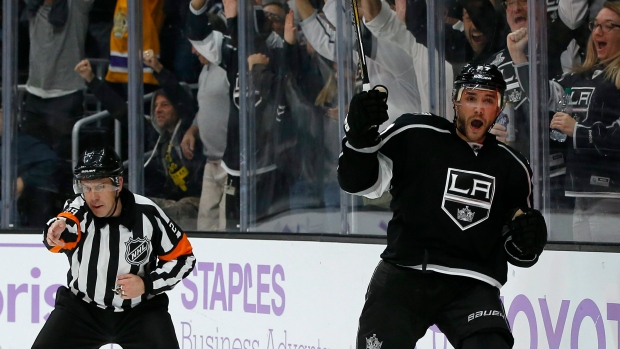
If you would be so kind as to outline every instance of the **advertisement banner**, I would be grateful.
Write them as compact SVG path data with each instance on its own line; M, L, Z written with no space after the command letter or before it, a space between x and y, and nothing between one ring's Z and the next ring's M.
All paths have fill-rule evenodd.
M168 293L170 300L170 310L181 349L355 349L357 321L363 305L366 288L383 249L383 245L293 241L215 239L191 238L198 264L192 274ZM537 265L529 269L509 267L508 283L501 289L507 317L512 327L516 341L514 348L535 349L618 348L620 321L620 256L612 253L545 251ZM0 349L22 349L30 347L53 307L56 288L67 281L68 261L64 255L48 252L41 242L41 235L0 235L0 252L4 259L0 271ZM452 347L436 327L431 327L416 349L446 349ZM101 348L121 348L117 345L107 345Z

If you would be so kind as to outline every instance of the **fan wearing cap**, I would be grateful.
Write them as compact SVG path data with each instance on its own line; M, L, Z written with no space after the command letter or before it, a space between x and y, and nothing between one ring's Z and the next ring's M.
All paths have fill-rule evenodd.
M154 202L123 187L123 166L120 158L110 147L85 150L74 170L74 190L77 196L66 203L62 212L48 221L43 234L44 244L50 252L66 254L70 265L66 285L59 287L54 308L31 348L97 348L115 342L124 348L180 348L168 309L168 298L165 292L171 289L192 271L196 261L190 243L184 231L161 210Z
M240 64L247 62L247 73L251 75L255 89L251 98L255 101L251 112L253 125L249 130L252 135L247 138L257 140L253 151L256 194L256 210L255 219L259 221L285 209L289 191L280 162L280 154L283 147L280 139L282 131L290 122L290 107L285 93L287 77L284 61L286 53L283 47L284 40L273 29L272 19L276 19L276 13L267 14L262 6L253 6L251 18L248 23L253 23L254 33L250 35L252 48L246 58L240 59L237 49L239 33L238 19L239 5L238 0L226 0L222 2L226 19L227 36L218 31L205 15L211 3L205 0L192 0L189 5L190 11L187 18L186 34L197 52L212 63L217 64L225 70L229 86L228 92L229 112L226 128L226 143L221 163L228 176L224 198L225 202L226 229L238 230L240 220L241 196L244 191L240 189L242 168L241 146L244 140L240 138L240 129L244 115L240 111L240 99L243 94L240 90Z
M221 231L226 228L225 193L228 176L222 165L222 159L226 147L228 122L231 104L229 97L229 83L226 70L220 66L222 58L222 51L221 46L227 29L224 21L216 14L206 12L201 15L208 18L208 23L213 27L213 31L207 32L207 26L199 26L197 31L187 31L189 41L192 47L192 53L197 56L203 66L199 76L197 96L198 109L192 125L186 131L181 142L181 148L185 157L192 160L201 148L206 160L198 211L197 230L202 231ZM199 147L201 142L203 147Z
M162 87L152 93L151 103L150 124L158 137L150 155L145 162L145 194L165 211L167 215L187 229L195 230L205 164L205 158L202 151L203 144L199 141L192 146L197 151L190 157L184 153L181 143L184 134L191 126L196 113L195 102L190 90L180 84L172 72L163 66L152 49L147 49L143 54L143 63L152 68L154 74ZM96 77L89 60L85 59L77 64L74 69L87 83L87 85L101 104L113 117L121 122L122 134L127 134L128 120L128 105L109 83Z
M527 161L520 153L500 142L489 131L503 108L506 86L501 73L494 65L465 65L455 80L452 92L455 115L453 121L431 114L404 114L379 134L378 127L388 119L385 93L377 89L359 93L352 98L344 125L345 135L339 160L338 177L341 188L351 194L374 198L389 190L393 198L390 207L394 213L387 227L387 244L368 286L365 303L360 317L357 338L357 349L371 348L394 349L414 347L430 326L436 325L455 348L466 349L492 348L497 349L512 348L514 341L498 291L507 281L508 263L521 267L531 267L536 263L547 241L546 223L541 213L532 207L532 172Z

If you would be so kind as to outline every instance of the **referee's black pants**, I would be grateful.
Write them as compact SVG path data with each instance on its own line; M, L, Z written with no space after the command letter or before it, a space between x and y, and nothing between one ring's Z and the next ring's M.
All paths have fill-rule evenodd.
M55 308L50 315L32 347L34 349L98 349L104 345L112 343L118 344L124 349L169 349L179 348L174 328L168 309L168 298L166 294L161 294L150 300L142 303L128 311L116 312L102 309L77 298L69 289L63 286L57 291Z

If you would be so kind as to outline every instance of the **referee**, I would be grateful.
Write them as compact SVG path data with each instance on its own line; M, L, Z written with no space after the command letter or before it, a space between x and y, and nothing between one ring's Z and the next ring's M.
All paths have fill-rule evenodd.
M123 188L123 165L118 155L110 148L86 150L74 170L74 190L79 196L67 202L62 213L48 221L43 243L51 252L67 254L70 266L67 276L67 285L57 290L55 307L31 348L97 348L113 342L124 348L180 348L168 309L168 297L164 292L171 289L191 272L195 264L192 247L185 233L150 200Z

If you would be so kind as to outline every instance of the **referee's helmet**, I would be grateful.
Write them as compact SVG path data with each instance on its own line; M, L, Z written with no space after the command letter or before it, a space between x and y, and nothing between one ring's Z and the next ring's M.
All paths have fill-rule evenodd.
M90 180L110 177L113 181L118 180L118 177L122 176L124 171L123 164L120 158L114 150L108 147L101 148L89 149L83 153L73 171L75 181Z
M498 107L502 110L505 104L505 98L506 84L502 74L495 65L487 64L466 64L454 81L452 96L453 102L459 102L461 98L462 94L465 89L480 89L489 90L497 92L498 98Z

